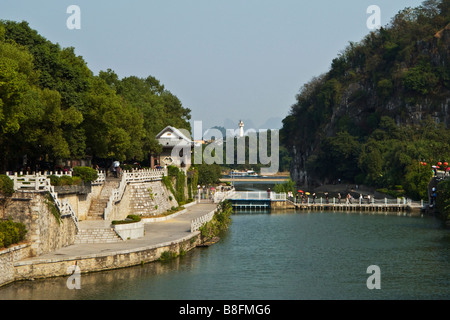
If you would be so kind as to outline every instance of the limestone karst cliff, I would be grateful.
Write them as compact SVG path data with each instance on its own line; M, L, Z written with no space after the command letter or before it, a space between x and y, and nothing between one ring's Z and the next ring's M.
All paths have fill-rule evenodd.
M450 159L449 135L447 129L450 123L449 113L450 93L450 0L438 1L426 1L419 8L408 8L398 13L387 26L369 34L360 43L352 43L332 62L330 71L313 79L301 89L289 114L283 121L281 136L282 144L292 153L291 176L300 185L310 185L335 182L339 180L379 186L413 183L402 179L414 171L418 163Z

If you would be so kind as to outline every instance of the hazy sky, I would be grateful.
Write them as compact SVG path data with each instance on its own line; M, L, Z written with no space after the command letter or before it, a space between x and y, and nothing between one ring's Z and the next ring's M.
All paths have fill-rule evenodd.
M328 71L332 60L352 41L359 41L370 32L365 23L371 15L366 12L369 5L378 5L381 10L381 24L386 25L397 12L406 7L417 7L423 0L343 0L339 1L323 0L308 1L296 0L148 0L111 1L101 0L53 0L47 1L25 0L0 0L0 19L19 21L25 20L45 38L64 47L74 47L77 55L81 55L95 74L109 68L115 71L120 78L132 75L143 77L151 75L157 78L191 110L192 120L202 120L205 128L214 125L222 125L227 117L236 122L240 119L251 119L256 126L260 126L268 119L274 117L285 118L300 88L313 77ZM78 5L81 10L81 29L68 30L66 22L70 15L66 11L70 5Z

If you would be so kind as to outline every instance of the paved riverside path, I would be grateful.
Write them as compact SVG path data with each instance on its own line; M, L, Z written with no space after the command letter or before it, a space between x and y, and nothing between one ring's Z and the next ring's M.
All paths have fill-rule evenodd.
M153 246L157 247L160 245L185 238L191 235L191 221L197 218L207 214L216 209L217 205L212 203L204 204L200 203L191 206L187 208L185 213L181 214L174 218L159 222L151 222L145 224L145 235L141 238L111 243L80 244L76 244L65 247L53 252L38 256L21 260L21 264L26 263L41 262L39 261L52 262L79 259L106 255L130 251L138 251ZM105 224L109 225L109 223L104 221L82 221L79 228L94 228Z

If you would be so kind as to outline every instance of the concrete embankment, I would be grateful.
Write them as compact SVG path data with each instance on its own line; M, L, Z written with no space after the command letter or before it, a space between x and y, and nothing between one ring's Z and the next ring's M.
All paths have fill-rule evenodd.
M132 266L155 261L160 259L162 253L167 251L177 254L191 250L201 243L200 232L191 232L191 221L215 210L217 205L211 204L196 204L186 209L184 213L163 221L146 223L144 236L137 239L111 243L73 244L36 257L28 258L13 258L13 249L9 249L7 253L0 252L0 259L4 259L5 272L8 276L0 280L0 286L13 281L36 279L71 275L76 265L81 273L110 270ZM26 250L27 246L23 244L20 250ZM82 221L79 228L83 228Z

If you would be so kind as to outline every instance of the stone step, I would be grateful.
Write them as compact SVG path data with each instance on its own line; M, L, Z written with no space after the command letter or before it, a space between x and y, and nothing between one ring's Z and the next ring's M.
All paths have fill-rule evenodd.
M87 220L99 220L103 219L104 211L110 198L112 194L114 189L117 189L120 183L121 179L117 178L108 178L105 182L100 194L97 199L93 199L87 215Z
M86 220L103 220L103 212L101 213L91 213L88 215Z
M122 240L116 233L112 228L108 228L104 229L100 228L94 228L92 229L80 229L75 239L75 244L103 243L108 243L121 242Z

